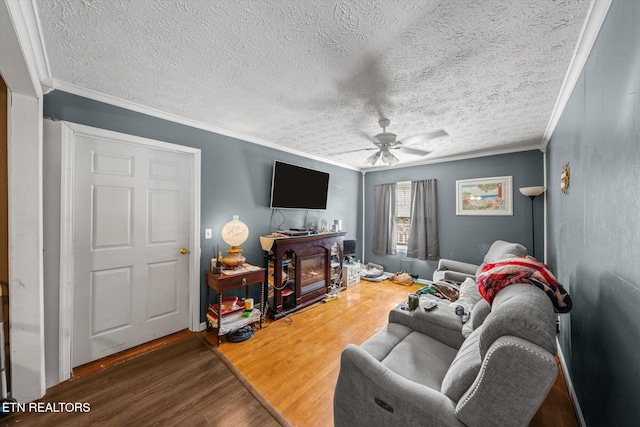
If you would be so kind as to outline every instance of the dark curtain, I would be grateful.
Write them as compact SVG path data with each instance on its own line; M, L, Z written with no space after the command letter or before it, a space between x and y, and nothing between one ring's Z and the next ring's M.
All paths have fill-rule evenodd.
M372 247L373 253L388 255L396 255L396 183L389 184L381 184L374 186L374 224L373 243Z
M430 179L421 181L412 181L411 186L411 221L408 239L407 256L411 258L415 258L432 261L440 259L439 246L439 242L437 222L436 195L436 179Z

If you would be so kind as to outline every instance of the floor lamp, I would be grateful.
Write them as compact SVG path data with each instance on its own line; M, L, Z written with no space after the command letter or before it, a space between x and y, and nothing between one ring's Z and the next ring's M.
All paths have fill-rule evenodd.
M525 196L529 197L531 201L531 211L532 233L532 255L535 259L535 237L534 214L534 199L545 191L545 186L534 186L532 187L527 187L519 188L519 191Z

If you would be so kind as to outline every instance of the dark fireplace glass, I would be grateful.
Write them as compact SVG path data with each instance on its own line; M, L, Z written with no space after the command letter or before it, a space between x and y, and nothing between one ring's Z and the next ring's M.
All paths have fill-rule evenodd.
M326 287L326 280L325 276L326 272L325 259L326 258L324 254L306 257L301 259L301 270L300 274L301 292L302 295L309 293L321 288Z

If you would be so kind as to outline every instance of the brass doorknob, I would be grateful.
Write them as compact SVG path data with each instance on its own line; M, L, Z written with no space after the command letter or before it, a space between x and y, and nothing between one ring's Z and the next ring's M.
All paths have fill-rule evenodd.
M190 251L186 248L181 248L180 253L184 255L184 254L188 254L189 252Z

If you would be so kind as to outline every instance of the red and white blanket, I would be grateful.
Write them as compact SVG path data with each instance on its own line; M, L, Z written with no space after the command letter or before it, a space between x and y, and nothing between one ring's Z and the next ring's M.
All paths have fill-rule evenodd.
M476 277L479 292L490 305L499 290L511 284L518 283L527 283L535 285L544 291L550 298L557 312L562 313L570 312L572 305L571 298L560 283L556 279L545 264L531 257L516 257L503 260L498 262L486 264L482 269L480 274Z

